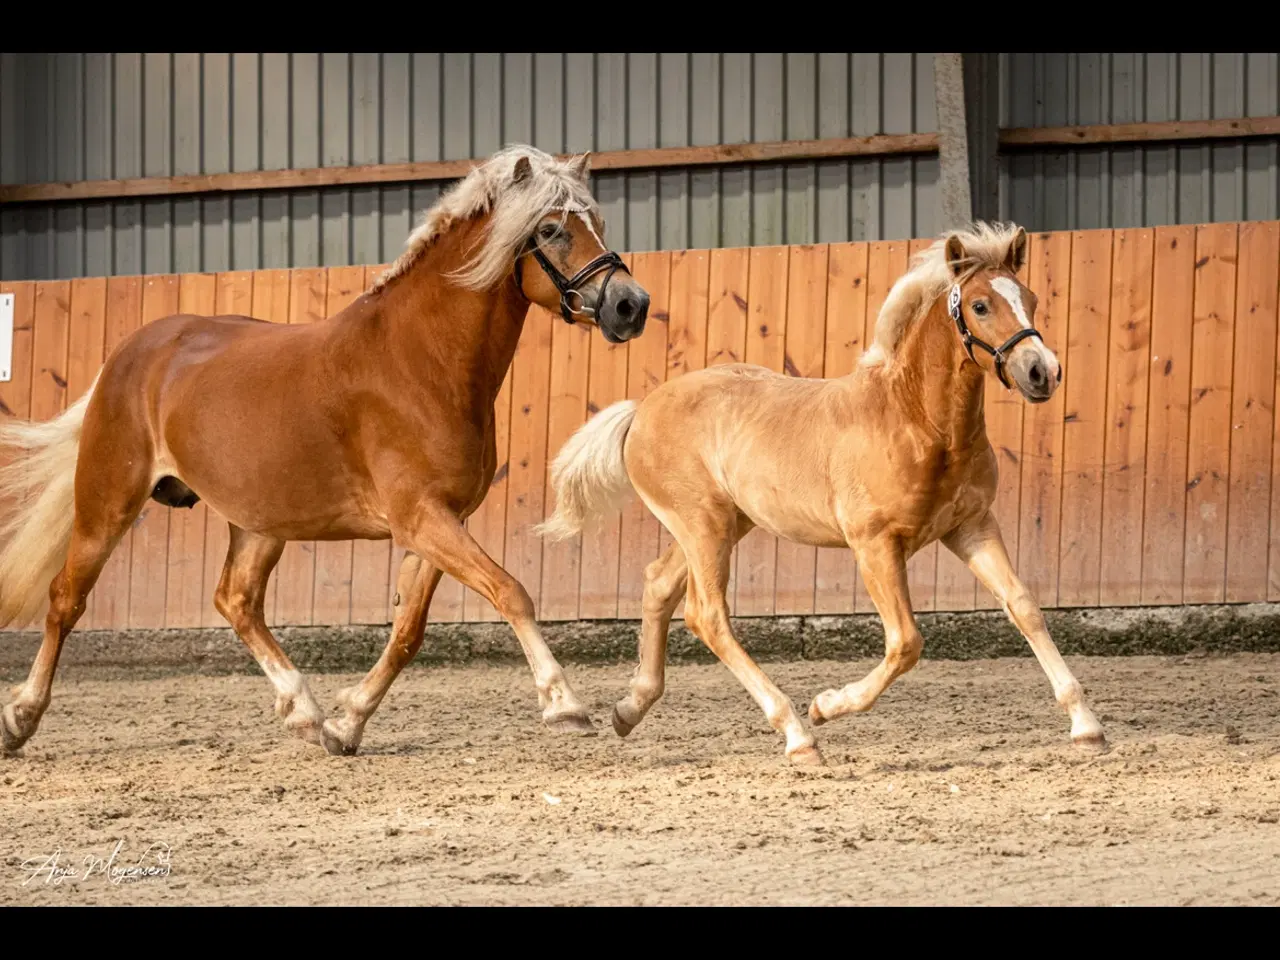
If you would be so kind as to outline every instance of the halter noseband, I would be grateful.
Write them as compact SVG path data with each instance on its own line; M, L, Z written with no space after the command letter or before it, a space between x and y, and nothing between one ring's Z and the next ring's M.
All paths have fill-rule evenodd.
M561 313L566 323L575 324L574 314L595 320L596 309L586 306L585 299L578 288L588 279L603 270L608 270L600 286L596 301L598 305L604 301L609 282L618 269L627 269L620 256L614 252L608 251L596 257L577 272L573 277L566 279L542 252L534 238L530 238L527 249L516 259L516 283L521 284L521 260L525 252L530 252L561 294ZM570 297L576 297L578 302L576 310L571 304Z
M976 363L972 347L976 345L993 356L996 375L1006 389L1013 389L1005 375L1006 357L1015 345L1029 337L1035 336L1043 342L1043 337L1033 326L1019 330L999 347L994 348L981 339L973 335L965 322L961 307L961 286L957 283L952 285L948 297L948 312L955 323L969 358Z

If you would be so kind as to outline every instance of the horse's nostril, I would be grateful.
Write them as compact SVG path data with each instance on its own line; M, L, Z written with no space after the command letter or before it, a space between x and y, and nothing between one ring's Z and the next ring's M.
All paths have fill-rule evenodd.
M620 318L624 320L630 319L635 313L635 305L632 300L625 298L617 303L616 310Z
M1058 382L1062 382L1062 371L1060 367L1059 369L1056 378Z
M1038 385L1045 381L1045 377L1043 367L1038 363L1031 365L1028 375L1033 384Z

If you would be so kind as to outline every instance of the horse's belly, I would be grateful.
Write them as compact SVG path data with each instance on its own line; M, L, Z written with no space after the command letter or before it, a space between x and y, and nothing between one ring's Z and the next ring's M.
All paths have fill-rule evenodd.
M738 507L758 527L785 540L812 546L843 547L846 543L837 518L829 509L824 498L799 494L788 497L771 496L762 491L742 491L737 499Z

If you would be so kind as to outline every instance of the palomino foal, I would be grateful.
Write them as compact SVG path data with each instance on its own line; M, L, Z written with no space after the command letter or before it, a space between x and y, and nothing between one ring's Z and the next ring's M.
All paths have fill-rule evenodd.
M429 602L444 572L482 595L512 625L533 672L544 721L558 731L591 731L591 721L540 634L528 592L484 553L462 524L484 498L496 470L494 405L532 301L570 321L592 320L613 343L637 337L645 326L649 297L601 241L604 226L589 188L587 156L563 162L529 146L502 150L461 180L433 206L396 263L353 305L323 322L285 327L245 317L168 316L142 327L111 355L92 389L56 420L37 424L6 422L0 428L0 492L10 500L0 511L0 624L29 620L46 592L50 601L43 641L25 684L2 713L0 747L12 752L31 737L47 707L58 656L106 560L149 498L171 507L203 501L231 524L230 550L213 600L277 690L276 711L295 734L336 754L355 753L369 717L422 643ZM329 721L264 622L264 587L288 540L389 539L409 550L400 570L393 633L379 661L359 685L339 694L339 713Z
M1023 228L979 226L948 234L919 256L893 287L876 322L874 342L853 374L835 380L792 378L746 364L717 366L672 379L640 401L624 400L598 413L568 441L552 465L558 510L540 529L549 537L570 537L592 517L618 507L632 487L676 541L646 572L639 659L629 696L615 704L612 726L625 737L663 693L667 633L674 610L687 591L686 622L748 689L774 728L785 734L787 755L798 763L821 763L817 745L790 702L743 650L731 632L725 589L733 545L754 526L807 546L850 546L885 629L886 657L866 678L818 695L808 711L814 725L871 708L888 686L917 663L923 644L908 594L906 562L918 550L938 539L967 563L1027 639L1070 718L1073 741L1088 750L1105 746L1103 731L1047 631L1037 603L1015 574L990 508L997 488L998 462L985 430L983 376L994 376L1035 404L1049 400L1063 378L1059 362L1032 327L1037 298L1016 278L1028 244Z

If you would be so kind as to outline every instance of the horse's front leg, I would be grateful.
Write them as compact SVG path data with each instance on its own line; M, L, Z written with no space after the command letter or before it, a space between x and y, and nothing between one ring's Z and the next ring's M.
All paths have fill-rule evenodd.
M812 724L817 725L849 713L867 711L893 682L916 665L923 647L923 639L916 624L910 601L905 555L899 540L884 536L861 549L854 548L869 593L882 620L885 631L886 651L883 661L865 677L838 690L828 690L818 695L811 704L809 714Z
M995 518L988 512L972 522L963 525L943 539L943 543L962 560L994 596L1010 619L1024 636L1052 685L1056 700L1067 712L1071 720L1071 736L1075 745L1092 753L1107 749L1103 729L1086 702L1082 687L1070 671L1052 640L1037 602L1014 572Z

